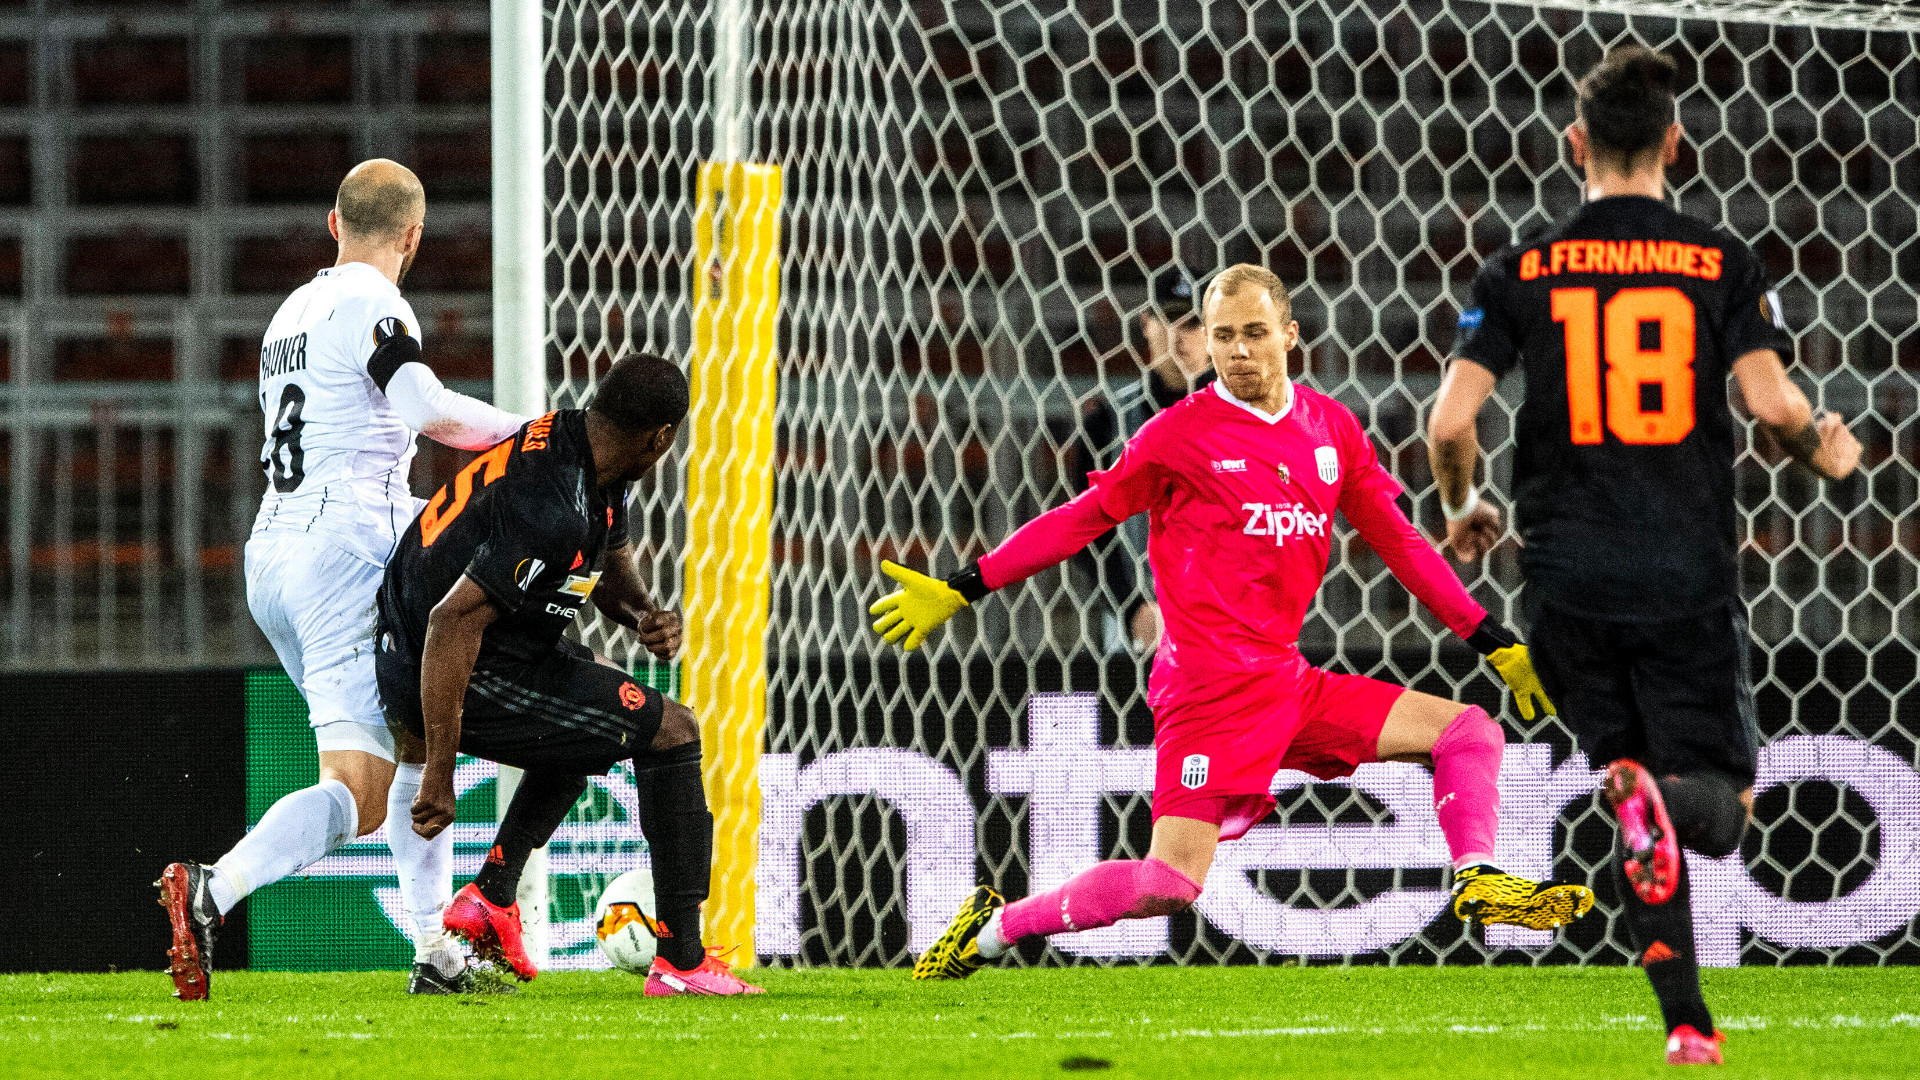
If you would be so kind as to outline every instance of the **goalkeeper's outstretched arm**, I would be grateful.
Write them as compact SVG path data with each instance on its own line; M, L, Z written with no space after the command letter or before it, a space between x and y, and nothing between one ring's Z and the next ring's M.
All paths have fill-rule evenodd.
M1162 417L1155 417L1132 438L1111 470L1089 474L1090 488L1068 502L1033 519L972 566L945 580L936 579L889 562L883 563L882 570L902 587L881 599L868 610L879 618L872 626L890 642L899 642L910 652L962 608L998 588L1017 583L1078 553L1094 540L1133 515L1150 509L1167 496L1172 478L1155 453Z
M1034 518L973 565L942 581L887 561L882 563L882 571L902 586L870 607L870 613L879 617L872 627L888 641L901 643L908 652L918 648L930 634L961 609L998 588L1015 583L1068 559L1130 515L1114 516L1102 503L1102 487L1098 484L1063 505Z

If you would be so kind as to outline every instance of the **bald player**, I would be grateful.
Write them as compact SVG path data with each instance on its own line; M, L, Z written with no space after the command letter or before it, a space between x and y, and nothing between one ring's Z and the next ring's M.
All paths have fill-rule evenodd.
M456 448L479 451L512 436L525 419L446 389L424 361L420 323L399 290L424 233L425 196L417 176L396 162L377 158L358 165L343 180L326 224L338 244L337 261L287 298L269 324L260 357L259 394L265 432L261 462L269 482L244 554L249 608L309 707L318 749L319 782L281 797L235 847L215 863L172 862L157 883L171 922L170 974L183 1001L208 997L214 936L226 913L253 891L301 871L391 817L398 825L388 832L405 907L415 930L416 956L409 993L454 993L489 987L441 925L440 913L451 897L451 832L428 841L408 827L425 755L417 739L394 740L382 712L374 670L375 601L389 555L417 512L408 481L417 432Z

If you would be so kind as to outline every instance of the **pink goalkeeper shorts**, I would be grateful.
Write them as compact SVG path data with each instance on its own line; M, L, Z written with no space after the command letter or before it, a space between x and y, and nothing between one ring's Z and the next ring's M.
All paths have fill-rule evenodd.
M1156 778L1152 813L1155 820L1168 815L1219 823L1222 840L1236 839L1265 817L1276 803L1271 793L1273 777L1282 768L1298 770L1326 780L1350 775L1359 764L1377 760L1378 737L1390 710L1406 688L1365 677L1325 672L1299 659L1247 681L1227 695L1195 703L1169 702L1156 709Z

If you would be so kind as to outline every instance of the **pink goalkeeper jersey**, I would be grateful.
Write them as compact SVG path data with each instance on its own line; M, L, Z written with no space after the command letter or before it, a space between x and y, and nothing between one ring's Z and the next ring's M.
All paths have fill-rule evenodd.
M1382 467L1355 414L1328 396L1295 384L1289 406L1277 415L1268 415L1234 398L1220 380L1155 415L1127 444L1114 468L1093 474L1088 491L1026 524L979 562L983 582L996 590L1057 564L1134 513L1149 512L1149 556L1165 626L1151 678L1150 704L1209 699L1239 689L1248 677L1296 659L1301 626L1328 568L1333 513L1341 510L1399 579L1457 635L1470 636L1486 614L1393 501L1403 489Z

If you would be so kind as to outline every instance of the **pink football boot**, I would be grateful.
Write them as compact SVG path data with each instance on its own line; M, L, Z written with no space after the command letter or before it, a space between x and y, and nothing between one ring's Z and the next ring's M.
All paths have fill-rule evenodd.
M1724 1041L1724 1035L1717 1032L1712 1037L1704 1036L1691 1025L1682 1025L1672 1032L1666 1044L1666 1063L1670 1065L1724 1065L1720 1044Z
M734 948L709 947L701 964L690 971L680 971L663 957L656 956L647 977L644 992L646 996L761 994L765 990L747 983L734 973L725 958Z
M505 963L520 981L530 981L538 975L538 969L525 950L518 904L503 908L490 904L474 884L469 883L459 891L443 913L443 924L446 930L466 940L479 958L498 964Z
M1635 891L1644 902L1655 905L1668 901L1677 889L1681 858L1675 831L1653 776L1639 763L1622 758L1609 764L1602 790L1616 813L1625 845L1624 870Z

